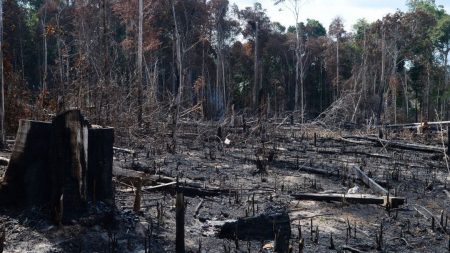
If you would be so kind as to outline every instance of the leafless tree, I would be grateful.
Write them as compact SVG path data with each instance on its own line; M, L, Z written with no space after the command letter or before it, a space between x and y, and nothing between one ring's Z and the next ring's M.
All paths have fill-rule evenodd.
M306 55L304 51L305 47L300 37L300 32L299 21L301 6L306 0L275 0L275 5L283 3L285 7L291 11L295 19L295 31L296 35L295 50L295 85L294 106L295 110L298 110L298 105L299 87L300 89L300 101L301 121L303 124L304 120L304 107L305 103L304 98L304 84L303 80L305 75L305 67L302 63L302 57L305 57Z

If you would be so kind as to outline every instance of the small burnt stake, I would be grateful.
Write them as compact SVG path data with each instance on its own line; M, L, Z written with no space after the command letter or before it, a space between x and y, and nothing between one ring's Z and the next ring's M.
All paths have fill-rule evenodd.
M197 252L200 253L202 252L202 241L200 237L198 240L198 248Z
M301 224L299 221L298 231L298 235L299 233L298 238L301 239L302 237L302 231Z
M139 178L137 181L135 196L134 204L133 207L133 211L137 213L138 212L140 211L141 207L141 198L142 182L142 178Z
M315 234L314 243L317 244L318 244L319 238L319 229L317 225L316 227Z
M378 131L378 135L379 139L383 139L384 137L382 128L379 128Z
M185 243L184 218L185 210L183 193L179 192L177 192L176 197L176 253L184 253L185 251Z
M334 250L335 248L333 237L333 236L332 232L330 235L330 245L329 249Z
M219 125L217 132L217 136L221 141L223 138L222 131L222 127L220 126Z
M376 241L377 247L375 248L379 251L382 250L383 244L383 223L381 223L380 229L379 233L376 233Z
M431 227L432 225L432 231L435 231L435 219L433 215L432 217L432 221L430 222L432 222Z
M304 245L304 239L302 238L300 238L299 243L299 251L297 252L302 253L303 253ZM449 244L450 245L450 241ZM450 246L448 247L450 248Z

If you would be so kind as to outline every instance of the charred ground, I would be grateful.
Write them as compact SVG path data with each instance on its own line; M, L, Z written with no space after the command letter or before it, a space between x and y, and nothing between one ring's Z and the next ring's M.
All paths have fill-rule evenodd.
M170 147L173 134L163 125L142 131L132 139L119 139L115 145L124 148L115 150L114 167L115 208L114 213L101 203L92 204L86 218L75 220L61 227L55 226L39 209L1 209L0 220L5 228L5 252L39 251L66 252L175 252L175 182L178 178L178 188L185 196L185 226L186 248L187 252L234 252L237 248L242 252L259 252L264 246L268 247L272 240L263 240L254 235L266 228L255 226L247 231L246 239L219 238L221 227L228 221L282 212L288 213L291 233L289 243L296 253L303 244L303 252L325 252L334 251L439 252L448 251L447 218L450 196L447 191L448 169L442 148L447 138L447 132L435 131L419 134L409 130L385 131L382 142L375 130L365 129L331 130L315 124L294 125L278 122L259 122L255 120L247 122L246 127L219 126L213 123L197 122L179 122L176 140L176 154ZM385 197L362 182L355 174L355 167L359 168L379 185L389 191L389 195L405 198L406 203L397 207L382 205L352 203L344 199L340 201L322 201L300 200L298 196L305 193L319 193L323 196L346 194L350 191L362 196L368 194ZM137 185L142 181L140 211L134 212ZM423 150L420 145L433 146L436 150Z

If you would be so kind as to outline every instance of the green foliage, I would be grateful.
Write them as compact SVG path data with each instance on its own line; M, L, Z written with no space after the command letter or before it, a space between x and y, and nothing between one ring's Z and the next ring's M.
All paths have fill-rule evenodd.
M361 18L363 19L358 19L356 23L353 25L353 29L355 34L355 39L358 40L363 40L366 32L367 32L370 27L370 25L365 18Z
M307 37L310 38L317 38L322 36L326 36L326 30L323 26L318 20L312 19L307 19L307 23L305 27L305 32Z
M273 30L276 32L281 33L285 33L286 31L286 27L281 24L282 23L277 22L273 22L272 27L273 25Z
M450 15L446 14L445 14L438 20L436 25L433 29L432 34L431 32L432 39L435 43L439 50L446 52L448 55L448 50L450 50Z

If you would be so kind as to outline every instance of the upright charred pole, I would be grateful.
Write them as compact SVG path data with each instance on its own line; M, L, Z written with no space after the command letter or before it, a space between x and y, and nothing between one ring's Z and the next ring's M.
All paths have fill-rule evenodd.
M184 218L185 213L184 198L183 193L179 191L178 183L177 183L176 204L176 253L185 253L185 230L184 226L185 216Z

